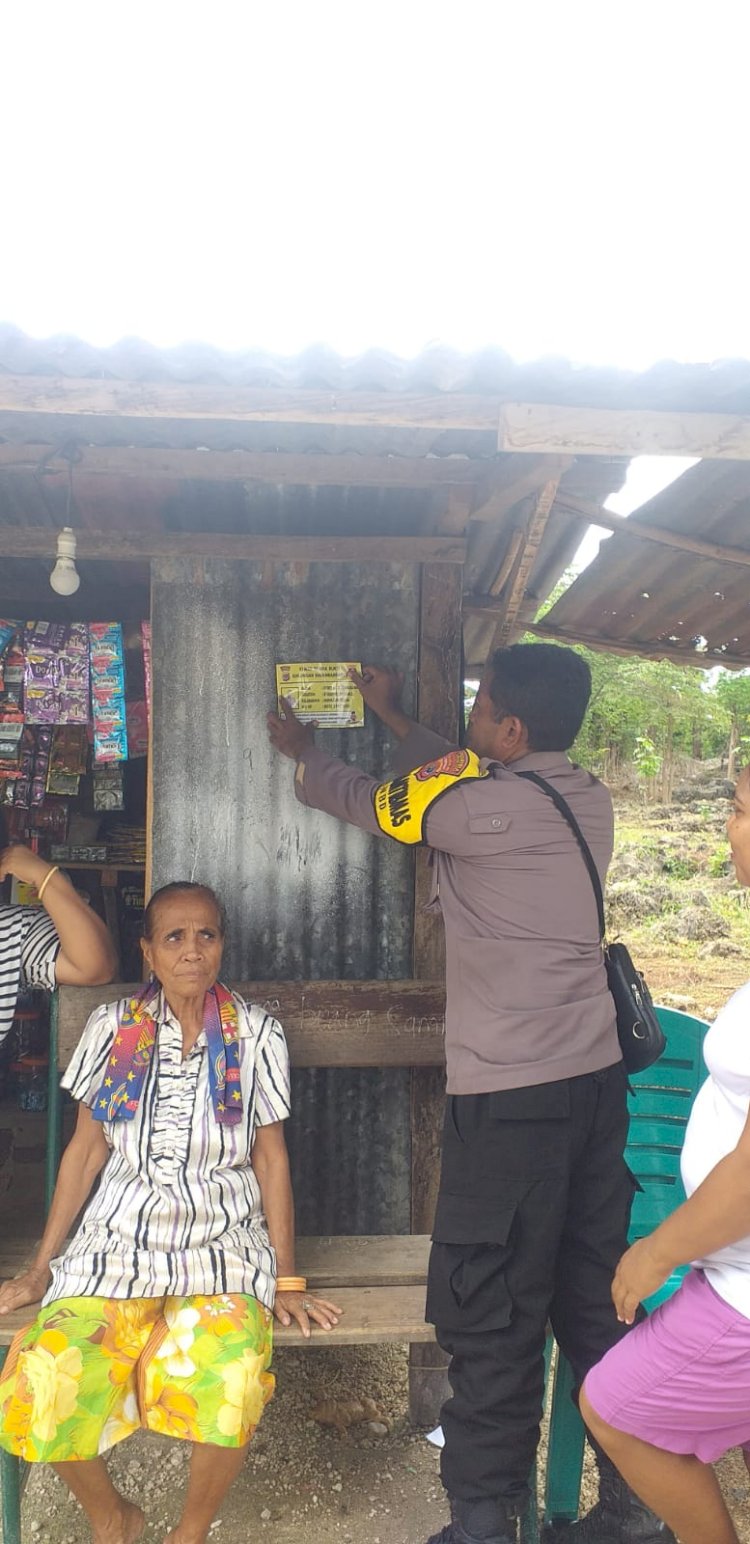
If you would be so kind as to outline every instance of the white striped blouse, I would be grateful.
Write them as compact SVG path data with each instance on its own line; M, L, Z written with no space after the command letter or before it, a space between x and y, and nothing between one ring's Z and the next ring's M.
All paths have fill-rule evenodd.
M42 908L19 905L4 906L0 903L0 1045L12 1026L19 990L41 988L52 990L55 985L55 968L60 942L52 920Z
M241 1293L272 1307L275 1288L275 1258L269 1239L251 1156L256 1127L288 1118L290 1106L288 1053L282 1027L264 1011L235 997L239 1016L240 1066L244 1121L233 1127L219 1125L211 1103L205 1033L183 1060L181 1028L161 994L157 1014L157 1034L153 1057L134 1118L102 1125L110 1150L97 1191L88 1203L80 1227L63 1255L52 1261L53 1280L44 1303L78 1295L129 1298ZM117 1031L116 1004L108 1004L91 1015L61 1085L92 1108Z

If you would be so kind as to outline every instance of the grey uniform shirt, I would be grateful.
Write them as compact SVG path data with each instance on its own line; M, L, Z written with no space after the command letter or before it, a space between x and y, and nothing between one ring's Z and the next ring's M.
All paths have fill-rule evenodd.
M561 752L532 752L509 767L488 762L489 778L460 785L441 797L427 817L425 831L432 858L432 905L442 911L446 937L446 1056L449 1094L473 1094L542 1084L607 1068L620 1059L613 1001L608 990L599 939L596 903L588 873L572 832L547 796L515 773L531 769L555 786L568 802L588 842L603 883L613 850L613 803L604 785ZM382 837L373 809L373 792L379 781L314 747L297 768L296 788L298 800ZM409 771L453 747L433 732L416 725L399 747L395 774Z

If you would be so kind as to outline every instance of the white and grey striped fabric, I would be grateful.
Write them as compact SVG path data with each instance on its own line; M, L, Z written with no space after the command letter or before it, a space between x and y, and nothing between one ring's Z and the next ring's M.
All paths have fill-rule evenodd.
M12 1025L19 990L38 988L53 989L55 985L55 964L60 947L59 939L52 920L42 908L17 905L0 906L0 1045L5 1039Z
M288 1051L281 1026L261 1009L235 998L239 1014L240 1066L244 1120L236 1126L221 1126L215 1118L210 1095L206 1038L202 1032L190 1054L183 1059L181 1028L161 994L157 1011L157 1039L135 1117L101 1126L111 1150L100 1184L66 1253L52 1262L53 1281L44 1302L75 1296L125 1298L242 1293L272 1308L275 1288L275 1259L269 1240L251 1154L256 1127L288 1118L290 1106ZM75 1098L92 1106L101 1086L107 1061L118 1032L116 1003L101 1008L90 1018L62 1082Z

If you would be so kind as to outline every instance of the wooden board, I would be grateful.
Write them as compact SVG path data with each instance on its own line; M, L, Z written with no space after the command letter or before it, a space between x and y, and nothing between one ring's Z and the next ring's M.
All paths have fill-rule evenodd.
M324 455L244 450L164 449L136 446L117 447L77 446L74 474L117 478L260 482L280 486L419 488L475 487L487 477L488 458L474 459L455 455L418 457L393 455L328 454ZM8 443L0 444L0 470L15 472L36 472L53 483L56 476L68 478L70 463L53 445ZM521 458L527 468L529 458Z
M500 402L499 396L448 392L422 395L394 392L289 390L228 385L189 385L173 382L139 382L82 378L0 375L0 412L145 419L186 419L278 423L312 423L377 427L452 428L483 432L496 430Z
M498 450L506 452L547 453L617 457L649 454L716 459L750 459L750 417L743 415L581 407L543 403L504 403L499 412Z
M560 476L555 476L545 482L535 498L519 557L505 596L503 610L488 650L488 659L498 648L503 647L511 641L517 621L557 492Z
M318 1290L340 1286L424 1285L426 1280L430 1241L427 1235L378 1236L304 1237L297 1239L296 1250L297 1269L307 1277L310 1287Z
M274 1341L277 1346L291 1346L313 1350L334 1346L399 1342L412 1343L417 1342L428 1343L434 1341L434 1328L425 1323L425 1288L421 1286L401 1287L367 1287L339 1288L330 1296L344 1312L335 1330L326 1332L316 1328L309 1340L305 1340L297 1325L287 1328L274 1322Z
M317 562L364 562L464 564L467 543L456 536L392 536L296 537L231 534L214 531L197 532L140 530L98 531L82 528L76 530L78 561L143 561L149 559L176 559L188 557L302 564ZM54 560L55 532L47 528L0 525L0 557L35 558Z
M424 1322L425 1288L423 1284L408 1285L366 1285L338 1286L329 1294L343 1310L343 1316L335 1330L324 1332L316 1328L310 1340L305 1340L297 1326L286 1328L274 1322L274 1338L276 1343L314 1350L329 1345L374 1344L396 1341L411 1342L432 1342L435 1330ZM18 1332L33 1321L40 1305L35 1303L15 1313L0 1317L0 1345L8 1345ZM18 1273L23 1267L24 1261L8 1270L0 1258L0 1282ZM322 1280L314 1285L320 1289L327 1284ZM349 1239L349 1245L361 1242Z
M247 1000L262 1004L281 1021L285 1031L294 1067L349 1067L442 1066L444 1059L444 990L441 982L407 981L298 982L237 982L236 991ZM140 990L143 983L113 983L103 987L64 987L59 989L59 1066L66 1067L90 1014L100 1005Z

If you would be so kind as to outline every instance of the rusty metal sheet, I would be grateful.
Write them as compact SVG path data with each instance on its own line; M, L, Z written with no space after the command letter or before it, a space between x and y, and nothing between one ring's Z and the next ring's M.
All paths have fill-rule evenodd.
M292 765L271 753L264 716L274 702L276 661L384 657L403 669L413 690L418 631L419 577L417 568L384 564L299 566L180 561L154 564L152 605L154 673L154 884L178 877L203 878L223 894L230 916L224 972L235 979L322 979L405 978L412 973L413 860L406 850L301 807L294 797ZM299 1071L294 1073L294 1112L289 1131L300 1230L312 1233L409 1231L409 1076L404 1070L363 1071ZM386 772L391 748L382 727L369 716L364 730L320 734L324 747L379 774Z

